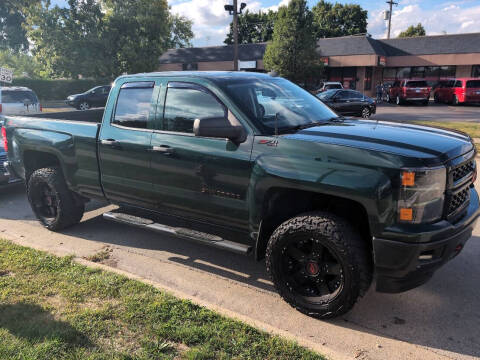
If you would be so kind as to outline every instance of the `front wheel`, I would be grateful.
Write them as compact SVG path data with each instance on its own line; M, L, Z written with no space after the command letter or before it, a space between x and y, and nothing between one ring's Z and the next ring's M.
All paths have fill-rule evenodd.
M50 168L44 168L34 171L28 180L27 187L27 195L31 206L36 216L43 225L50 230L55 231L60 230L78 223L82 218L84 211L84 203L73 194L68 188L66 184L62 173L60 169L55 166Z
M396 96L396 105L401 105L402 103L402 101L400 97L398 96Z
M369 107L363 107L361 111L361 117L366 119L370 118L371 114L371 111Z
M88 102L84 101L79 104L78 109L84 111L90 109L90 104Z
M310 316L321 318L332 318L345 313L352 308L359 296L363 295L369 288L372 278L371 262L367 246L363 240L350 224L340 217L324 212L313 212L297 216L285 222L276 229L268 242L266 254L266 261L267 271L280 295L293 307Z

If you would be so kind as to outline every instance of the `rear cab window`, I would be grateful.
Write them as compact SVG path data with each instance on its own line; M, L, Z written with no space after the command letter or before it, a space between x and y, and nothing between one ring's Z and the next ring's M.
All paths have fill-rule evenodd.
M114 115L111 124L132 128L141 129L145 129L149 128L149 115L151 106L154 87L154 81L142 81L140 82L128 82L123 84L120 89L117 99Z
M1 103L29 103L34 104L38 103L38 99L33 91L23 90L10 90L3 89L1 92Z

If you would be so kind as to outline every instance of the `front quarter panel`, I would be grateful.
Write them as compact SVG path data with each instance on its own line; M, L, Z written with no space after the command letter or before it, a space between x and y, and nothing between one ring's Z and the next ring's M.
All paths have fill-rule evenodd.
M355 201L364 207L368 216L370 229L373 234L381 231L383 227L394 222L396 213L392 180L398 173L398 169L404 166L399 156L368 150L352 148L336 145L301 141L292 139L257 136L254 142L252 157L254 164L250 185L250 222L255 231L263 216L264 203L270 191L277 189L288 189L305 191L343 198Z

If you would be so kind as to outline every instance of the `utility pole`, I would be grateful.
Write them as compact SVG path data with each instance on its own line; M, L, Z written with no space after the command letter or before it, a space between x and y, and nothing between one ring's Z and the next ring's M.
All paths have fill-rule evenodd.
M398 5L398 3L393 1L394 0L389 0L385 2L388 4L389 4L389 8L388 25L388 32L387 39L390 39L391 30L391 26L392 10L393 5Z
M234 49L234 71L238 71L238 62L239 58L238 51L238 15L242 13L244 8L248 5L246 3L242 3L240 4L240 8L238 11L238 0L233 0L233 5L226 5L224 6L225 10L229 12L230 15L233 15L233 27Z
M238 15L237 8L238 10L237 4L237 0L233 0L234 11L233 18L233 22L234 42L234 71L238 71Z

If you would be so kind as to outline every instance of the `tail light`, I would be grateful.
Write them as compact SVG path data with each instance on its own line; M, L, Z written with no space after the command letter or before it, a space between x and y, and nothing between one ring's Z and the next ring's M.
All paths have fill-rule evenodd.
M43 110L43 108L41 104L39 104L39 111L42 112Z
M4 145L5 152L8 152L8 143L7 138L6 131L5 127L3 127L1 128L1 132L3 143L3 147Z
M2 113L2 104L0 102L0 113Z

